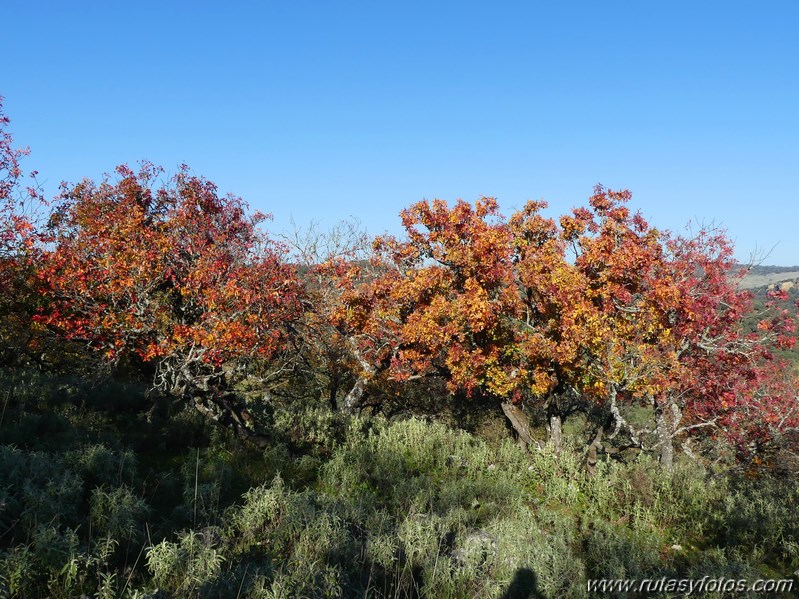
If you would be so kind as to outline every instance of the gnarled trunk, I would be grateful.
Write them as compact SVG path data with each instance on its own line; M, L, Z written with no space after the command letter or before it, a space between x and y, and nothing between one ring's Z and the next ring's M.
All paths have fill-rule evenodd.
M563 446L563 424L564 420L567 416L580 408L581 398L576 390L561 380L548 398L546 405L548 440L550 446L556 454L561 453Z
M600 426L597 430L595 435L586 453L586 472L589 477L593 477L596 472L596 467L599 458L598 453L602 448L602 441L604 434L604 428Z
M330 407L333 412L338 411L337 394L338 395L339 382L334 379L329 383L328 390L328 398Z
M367 379L361 376L356 381L352 388L344 398L342 404L342 411L347 414L354 414L356 410L359 406L366 392Z
M379 370L363 356L359 350L355 341L351 338L348 340L352 354L358 361L361 367L362 371L357 377L356 381L352 388L345 397L343 401L342 411L347 414L353 414L360 405L366 393L369 379L375 376Z
M517 435L518 442L523 448L527 448L534 441L528 419L521 407L509 401L502 401L501 406L503 412L513 428Z
M193 397L194 405L198 412L218 423L231 429L237 437L255 446L259 449L263 449L270 444L270 437L264 432L258 429L257 421L247 408L230 392L223 392L215 394L198 394Z

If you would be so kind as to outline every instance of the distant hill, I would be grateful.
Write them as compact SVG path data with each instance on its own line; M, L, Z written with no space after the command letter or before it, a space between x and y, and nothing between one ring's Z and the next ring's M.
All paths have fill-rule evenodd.
M799 266L792 266L788 267L774 266L758 265L752 267L741 283L740 287L746 289L756 289L787 282L799 286Z
M785 309L796 315L799 311L799 266L788 267L766 266L756 266L751 268L740 284L741 288L751 290L754 298L753 313L747 320L747 326L750 330L755 331L759 318L758 314L770 300L767 296L768 291L777 287L788 293L786 299L776 299L776 308ZM792 362L799 370L799 343L791 349L775 349L775 354Z

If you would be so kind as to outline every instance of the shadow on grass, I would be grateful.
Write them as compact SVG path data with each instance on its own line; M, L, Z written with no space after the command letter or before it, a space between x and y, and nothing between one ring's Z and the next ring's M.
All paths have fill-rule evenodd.
M546 597L537 590L537 578L534 572L527 568L522 568L517 570L511 583L502 595L500 599L546 599Z

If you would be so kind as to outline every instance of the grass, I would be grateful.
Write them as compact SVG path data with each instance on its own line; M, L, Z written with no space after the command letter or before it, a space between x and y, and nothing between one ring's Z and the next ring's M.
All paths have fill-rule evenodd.
M649 457L600 461L594 476L586 476L580 445L568 446L558 455L546 448L526 453L504 436L469 433L445 423L419 419L343 418L310 401L274 415L272 444L261 453L241 448L231 437L187 412L155 427L134 412L99 411L90 401L78 401L85 390L65 388L60 380L14 373L6 377L4 419L0 431L0 597L371 597L380 598L585 597L587 579L685 577L784 578L799 567L799 486L795 479L735 475L681 459L672 473L665 475Z

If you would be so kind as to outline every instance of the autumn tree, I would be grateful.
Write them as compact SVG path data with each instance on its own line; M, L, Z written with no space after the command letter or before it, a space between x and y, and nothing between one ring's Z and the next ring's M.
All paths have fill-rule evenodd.
M629 192L616 192L597 187L586 208L576 209L572 215L561 219L561 228L575 255L575 265L586 282L584 292L600 325L586 338L583 364L584 392L609 409L613 417L612 437L624 428L634 446L658 451L664 468L672 467L675 440L700 431L735 435L730 420L737 411L747 410L769 370L772 344L790 344L791 320L784 313L763 321L762 327L767 333L748 333L744 326L744 318L751 309L750 295L737 285L742 274L735 263L731 244L722 232L707 227L690 236L673 236L650 227L640 214L632 214L626 205L630 198ZM633 426L623 414L622 403L648 406L652 412L652 426ZM654 442L648 442L646 436L654 436Z
M664 467L671 468L675 440L700 433L722 434L764 382L770 343L789 343L791 325L784 315L761 322L760 334L746 333L742 322L750 307L748 294L737 287L731 246L722 233L708 229L684 238L653 229L642 216L628 210L629 192L597 188L587 204L557 222L542 215L543 203L532 201L505 221L493 199L481 198L474 207L460 200L453 208L442 201L420 202L402 212L405 238L378 237L375 247L380 276L358 283L352 278L337 317L351 330L362 364L363 381L384 372L395 381L434 376L443 377L452 393L481 394L496 400L524 443L533 440L521 404L546 409L551 441L558 448L562 418L574 410L601 415L588 455L601 447L603 434L616 441L622 433L631 447L658 452ZM651 410L651 421L634 424L626 414L631 405Z
M35 170L25 177L21 164L22 159L28 154L28 150L14 147L12 135L8 130L10 120L3 111L2 97L0 97L0 363L18 360L23 354L29 356L35 353L38 338L31 319L37 307L38 301L33 271L38 261L40 242L35 226L44 204L37 184Z
M517 339L526 362L545 368L550 379L549 392L537 399L546 412L550 442L556 451L560 450L562 442L562 426L564 418L577 411L587 412L586 391L595 391L586 375L585 367L589 360L591 344L603 336L605 322L599 317L597 307L591 298L589 280L568 256L568 238L554 220L542 216L541 212L547 205L543 202L528 202L524 208L513 214L509 222L515 245L514 287L518 292L519 309L514 317L519 334Z
M551 367L557 345L547 333L550 323L533 299L522 294L518 284L518 263L520 252L554 259L560 249L557 243L550 243L555 224L538 216L539 205L530 204L528 221L508 224L499 214L495 199L481 198L474 207L461 201L451 208L443 201L419 202L401 213L406 239L387 236L376 239L375 247L380 276L352 288L341 312L341 320L355 331L365 376L386 371L393 380L410 381L425 377L443 377L452 393L462 392L465 397L481 395L498 403L523 442L532 442L530 427L520 405L523 400L545 397L556 384ZM514 235L523 231L524 242Z
M597 428L593 444L599 444L606 425L613 425L611 437L615 438L624 426L634 446L640 444L639 436L626 421L618 407L622 397L629 403L637 403L645 397L654 398L670 377L680 375L674 355L668 351L670 328L668 302L679 300L673 281L664 270L663 234L649 226L640 214L632 214L625 204L630 198L629 191L614 192L598 187L586 206L575 209L573 214L560 218L560 232L572 253L577 276L581 283L581 303L587 316L582 325L572 332L581 345L581 355L573 370L577 375L572 382L581 394L611 416Z
M481 393L496 399L523 443L533 441L523 404L546 411L550 438L556 450L560 448L562 419L575 410L587 411L590 401L604 403L609 388L597 371L597 359L618 332L606 312L614 295L625 285L601 278L601 285L592 282L592 273L568 258L567 249L589 228L599 233L601 226L567 218L559 224L543 216L544 202L530 202L506 221L492 198L482 198L474 207L461 200L452 208L442 201L416 203L402 213L406 239L379 238L376 245L385 274L354 292L346 312L354 318L355 328L368 336L372 368L382 367L399 380L435 375L445 378L452 392ZM635 266L620 256L619 267ZM585 209L576 212L582 218L589 214ZM626 329L636 328L629 321Z
M284 249L257 228L264 215L247 216L243 202L234 196L220 196L212 183L190 174L185 167L161 183L162 169L145 164L137 174L125 166L117 168L117 180L107 178L98 184L88 180L64 187L49 225L53 248L44 261L41 275L54 302L53 309L41 314L40 321L101 353L110 364L124 358L138 360L154 369L153 389L160 394L190 399L199 411L232 427L242 436L262 444L263 440L253 428L252 414L232 390L255 360L270 361L287 343L287 326L301 315L300 289L293 269L283 262Z
M796 430L798 401L791 365L776 356L776 350L792 348L795 343L796 314L778 306L777 297L770 298L761 310L754 312L751 292L741 289L740 282L746 271L738 268L733 258L731 245L724 234L709 228L689 237L676 237L668 246L674 277L683 292L683 307L671 317L675 322L673 337L679 342L679 360L685 374L669 391L666 400L670 414L664 424L665 432L673 438L694 428L732 441L741 456L750 459L789 431ZM755 331L748 330L745 319L752 314L759 320Z
M352 291L345 311L353 329L360 333L368 372L387 371L394 379L405 380L425 376L440 376L446 380L451 392L480 393L496 399L523 443L533 441L523 403L546 410L550 438L557 450L560 446L562 418L572 410L587 410L587 401L604 402L608 388L605 379L596 372L597 359L618 332L606 312L625 283L601 278L601 285L592 283L592 274L567 257L567 247L589 228L600 233L601 226L567 218L559 224L543 216L544 202L530 202L507 221L501 217L495 200L483 197L474 207L461 200L452 208L442 201L416 203L402 213L406 238L382 237L376 241L377 256L384 274ZM635 267L622 255L618 264L624 268ZM584 209L575 214L584 219L589 213ZM628 321L625 328L632 331L636 326Z

